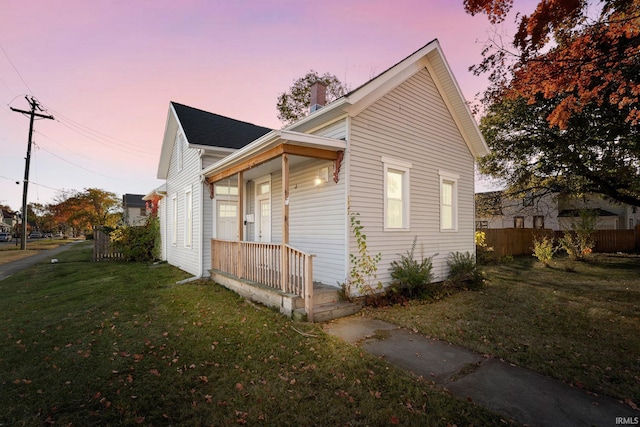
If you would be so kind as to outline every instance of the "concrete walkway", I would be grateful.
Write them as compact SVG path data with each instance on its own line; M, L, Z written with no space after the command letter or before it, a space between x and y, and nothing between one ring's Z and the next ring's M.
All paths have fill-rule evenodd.
M640 425L640 412L611 398L590 394L561 382L493 358L484 357L474 352L403 329L389 323L360 316L352 316L325 324L324 331L360 347L371 354L383 358L392 364L444 387L459 398L468 399L497 413L504 414L518 423L533 426L546 426L550 427Z
M75 242L71 242L53 249L44 250L37 252L34 251L34 254L28 257L0 265L0 281L5 279L16 273L43 261L53 259L58 254L70 248Z

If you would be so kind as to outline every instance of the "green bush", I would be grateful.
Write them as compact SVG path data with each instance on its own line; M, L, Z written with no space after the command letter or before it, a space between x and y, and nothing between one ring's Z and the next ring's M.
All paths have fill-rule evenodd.
M475 289L482 287L484 280L483 273L478 267L475 261L475 257L469 252L460 253L459 251L451 254L447 262L450 270L448 282L458 288Z
M395 291L408 298L422 298L426 296L431 296L429 286L433 278L432 269L432 259L438 254L425 258L423 257L420 262L414 258L414 253L417 241L417 235L413 241L411 248L406 255L401 255L400 261L393 261L391 264L392 289Z
M546 236L536 236L533 241L534 245L533 251L534 251L533 255L546 267L548 267L556 251L556 248L554 248L554 239Z
M123 253L125 261L152 261L159 258L160 243L159 222L157 218L152 216L148 218L144 226L127 226L121 227L113 231L110 235L111 240L116 245L117 249Z
M584 209L580 211L578 219L572 223L570 229L564 229L564 236L559 239L559 243L569 256L571 260L576 260L581 261L588 257L592 252L595 245L593 240L593 236L598 218L596 212Z

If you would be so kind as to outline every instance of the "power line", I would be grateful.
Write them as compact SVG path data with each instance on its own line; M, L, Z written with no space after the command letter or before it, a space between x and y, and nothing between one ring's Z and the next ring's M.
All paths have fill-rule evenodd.
M129 180L125 180L106 175L92 170L77 164L66 159L45 148L42 145L38 144L37 145L38 148L43 150L55 157L65 162L83 170L114 180L124 182L130 182Z
M50 187L46 185L38 183L34 181L29 181L29 184L34 185L52 190L57 191L64 191L64 189L61 189ZM19 181L15 179L12 179L8 177L0 175L0 178L15 182L17 184L19 184Z
M66 116L50 107L46 107L59 117L56 121L65 127L93 141L119 151L129 154L142 155L150 157L150 153L144 150L138 148L133 144L127 141L107 135L101 132L80 123Z
M1 45L0 48L15 71L21 80L22 82L28 90L30 94L33 94L33 92L20 73L7 53Z

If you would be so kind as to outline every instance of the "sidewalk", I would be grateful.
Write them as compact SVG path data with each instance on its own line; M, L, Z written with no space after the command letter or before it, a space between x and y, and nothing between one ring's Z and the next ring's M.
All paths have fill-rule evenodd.
M518 423L533 426L545 426L549 427L639 425L640 412L609 397L594 395L572 387L564 383L525 369L454 346L443 341L433 340L386 322L359 316L351 316L326 324L323 329L328 333L360 347L371 354L386 359L389 363L442 386L459 398L468 399L495 412L508 416Z
M53 249L43 250L28 257L4 264L0 265L0 281L5 279L16 273L32 266L45 260L54 258L57 254L66 250L75 242L71 242Z

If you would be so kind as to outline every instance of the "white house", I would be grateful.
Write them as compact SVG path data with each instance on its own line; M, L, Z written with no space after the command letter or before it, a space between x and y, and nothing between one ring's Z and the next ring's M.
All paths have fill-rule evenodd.
M640 224L640 209L634 206L617 202L603 196L595 194L588 194L578 197L553 191L542 191L536 194L531 193L521 197L506 196L502 190L476 194L476 224L477 228L499 229L504 228L544 228L559 231L569 229L578 218L581 210L587 210L597 215L596 229L608 230L627 229L633 229Z
M148 217L146 201L143 199L144 195L132 194L127 193L123 195L123 221L126 225L133 226L139 226L144 225Z
M448 273L446 260L451 252L474 252L474 159L489 152L436 39L366 83L326 106L319 105L307 117L279 131L243 124L256 133L245 138L234 135L205 146L202 141L221 132L213 122L226 123L229 119L216 117L198 141L191 139L189 125L181 119L178 104L171 103L158 176L166 180L166 191L161 206L166 260L198 276L210 272L213 279L255 299L265 289L279 289L279 296L268 295L260 299L288 314L299 306L295 299L302 300L307 316L312 317L313 282L336 288L349 277L350 255L358 251L349 216L358 213L370 254L382 254L377 278L386 285L390 280L389 264L409 249L415 236L418 242L417 255L434 256L435 280L444 280ZM316 85L319 95L322 100L322 85Z

